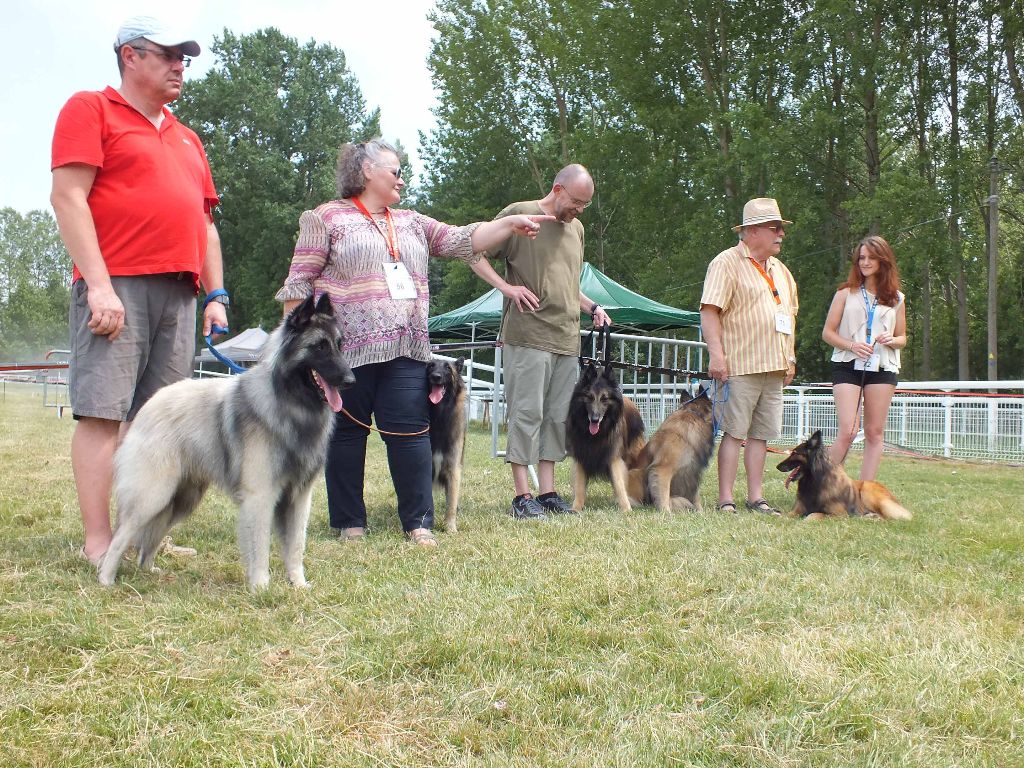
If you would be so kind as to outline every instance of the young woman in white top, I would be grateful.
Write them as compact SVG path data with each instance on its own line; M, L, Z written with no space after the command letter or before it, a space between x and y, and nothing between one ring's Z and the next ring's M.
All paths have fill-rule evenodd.
M906 344L906 317L904 296L900 291L900 278L891 246L881 236L869 236L860 241L854 250L849 278L835 293L821 337L835 349L832 355L832 380L839 431L831 448L831 457L837 464L844 461L858 428L857 422L862 388L864 410L863 423L865 442L860 476L861 480L875 480L881 459L885 427L889 406L896 387L900 363L900 351Z

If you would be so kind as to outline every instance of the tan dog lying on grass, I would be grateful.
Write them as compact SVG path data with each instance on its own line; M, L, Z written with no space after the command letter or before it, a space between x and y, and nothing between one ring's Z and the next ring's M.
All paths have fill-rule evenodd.
M854 480L847 475L844 469L832 462L821 438L819 429L795 448L778 466L779 471L791 472L786 481L786 488L793 480L797 482L797 502L790 516L811 519L874 514L886 520L912 520L912 513L899 504L892 493L879 482Z

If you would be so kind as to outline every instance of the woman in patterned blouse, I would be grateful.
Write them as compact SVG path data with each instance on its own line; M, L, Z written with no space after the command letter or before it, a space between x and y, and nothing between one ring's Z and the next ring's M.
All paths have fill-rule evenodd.
M336 182L339 197L301 215L298 236L288 276L276 296L287 312L308 296L328 294L344 335L345 351L357 382L343 397L351 418L339 413L325 468L330 525L346 542L364 538L367 518L363 495L366 442L370 431L363 426L373 418L382 433L397 497L397 510L405 535L416 545L437 546L433 535L432 458L429 439L426 364L430 358L428 329L428 257L459 258L524 312L538 308L538 298L526 288L509 285L480 254L514 234L535 238L542 222L552 220L552 216L512 216L462 227L451 226L407 209L391 208L399 202L404 184L397 149L378 138L364 143L343 145L339 151Z

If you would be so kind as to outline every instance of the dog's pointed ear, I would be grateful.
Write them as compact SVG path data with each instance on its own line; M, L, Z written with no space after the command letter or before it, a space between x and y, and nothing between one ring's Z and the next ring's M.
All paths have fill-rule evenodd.
M580 377L580 382L585 383L591 382L596 376L595 366L593 362L588 362L582 369Z
M820 428L812 434L808 440L808 446L812 448L820 448L822 443L822 434Z
M465 358L461 356L454 361L454 366L456 370L460 373L463 371L464 367Z
M292 310L287 317L287 322L290 327L299 328L307 326L311 320L317 306L314 301L314 296L310 295L294 308ZM327 298L329 304L329 298L325 295L321 298Z
M334 313L333 308L333 304L328 293L323 293L318 300L315 307L316 312L333 316Z
M609 362L604 367L602 373L604 377L611 380L615 379L614 366Z

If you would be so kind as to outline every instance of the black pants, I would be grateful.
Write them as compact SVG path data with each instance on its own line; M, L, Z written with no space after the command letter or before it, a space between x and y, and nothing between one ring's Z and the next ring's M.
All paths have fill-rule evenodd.
M359 366L353 370L357 384L342 393L345 409L362 423L369 424L372 415L379 430L403 433L418 432L427 427L429 418L426 363L402 357L388 362ZM337 529L366 526L367 517L363 494L366 447L369 431L339 412L330 444L325 471L330 525ZM397 497L397 509L403 530L407 532L417 528L431 528L433 524L432 461L429 433L416 436L382 436L386 446L389 467Z

